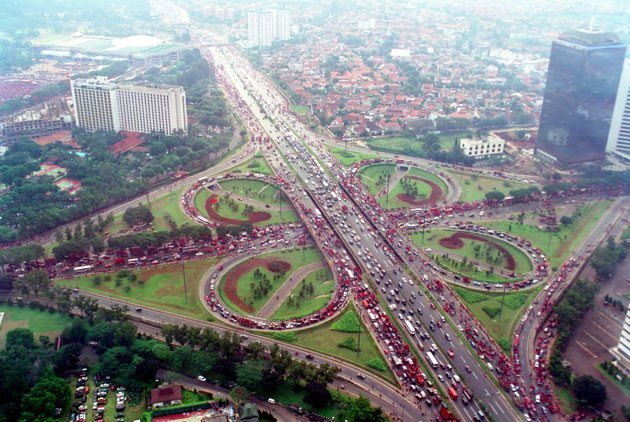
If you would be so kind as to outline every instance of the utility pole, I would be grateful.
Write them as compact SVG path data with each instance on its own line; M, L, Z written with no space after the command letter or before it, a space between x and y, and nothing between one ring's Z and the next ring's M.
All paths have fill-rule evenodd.
M502 297L500 310L499 317L499 322L501 321L502 313L504 302L506 291L506 285L504 282L503 287L503 292Z
M387 173L386 191L386 204L385 208L387 211L388 207L389 187L391 173Z
M182 260L182 269L184 288L184 292L185 302L188 307L187 287L186 279L185 266L185 260Z
M357 355L359 355L361 350L360 348L361 332L361 325L359 325L358 338L357 351Z

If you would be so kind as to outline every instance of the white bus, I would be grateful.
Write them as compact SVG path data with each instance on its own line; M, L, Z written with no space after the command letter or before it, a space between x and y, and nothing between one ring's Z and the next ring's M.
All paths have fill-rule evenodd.
M74 267L74 273L77 274L84 273L89 271L93 268L92 265L86 265L82 266Z
M198 184L199 183L206 183L208 181L208 177L206 176L204 176L197 179Z
M426 354L427 359L432 367L432 368L436 369L439 365L439 364L432 352L428 351Z
M412 336L416 334L416 331L414 327L410 321L406 320L405 319L404 324L405 326L410 335L412 335Z

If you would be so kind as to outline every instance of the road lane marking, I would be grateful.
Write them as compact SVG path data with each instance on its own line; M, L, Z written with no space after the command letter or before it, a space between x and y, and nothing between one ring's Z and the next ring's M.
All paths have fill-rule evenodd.
M610 337L617 342L619 338L619 336L615 336L608 332L606 328L600 325L594 321L592 321L593 324L602 330L603 333L608 335Z
M593 353L587 348L585 344L579 341L576 341L577 345L579 346L586 352L594 358L596 359L598 356Z
M608 349L608 346L604 345L601 341L596 338L589 332L585 330L584 329L584 333L588 336L594 341L601 346L606 349Z
M601 315L607 319L620 327L622 327L622 323L619 321L615 319L611 318L611 317L600 310L596 311Z
M493 403L489 403L490 407L493 409L494 413L498 415L498 413L492 404Z
M478 380L479 379L477 375L475 374L477 373L472 372L472 375Z
M505 415L505 413L502 408L495 399L495 403L497 407L501 412L501 413Z

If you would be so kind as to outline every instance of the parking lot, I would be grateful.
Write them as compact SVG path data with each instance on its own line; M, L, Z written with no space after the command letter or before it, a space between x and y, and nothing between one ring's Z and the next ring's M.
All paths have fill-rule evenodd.
M609 305L604 305L604 296L609 295L617 299L623 299L627 307L628 301L624 296L630 295L630 283L626 281L630 272L630 259L625 259L617 268L616 272L610 280L600 283L600 289L595 300L595 306L587 314L569 342L563 358L571 362L573 372L576 376L585 375L591 375L602 381L606 387L609 397L604 408L618 413L621 405L628 405L629 398L610 381L599 372L596 367L603 362L612 359L609 348L617 345L625 316L619 309ZM594 271L588 266L581 274L581 278L594 279Z

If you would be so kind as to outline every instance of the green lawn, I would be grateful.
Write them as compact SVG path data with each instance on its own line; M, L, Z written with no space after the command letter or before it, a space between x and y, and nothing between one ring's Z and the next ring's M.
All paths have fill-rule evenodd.
M422 248L429 248L442 250L450 254L465 256L468 260L477 261L486 264L495 266L495 268L504 268L507 263L505 259L501 260L502 256L495 247L487 243L470 239L461 239L465 245L459 249L448 249L438 244L441 239L449 237L457 231L449 230L432 229L425 231L423 243L422 239L423 237L421 232L414 233L410 236L413 242L418 246ZM514 258L516 262L515 274L523 274L533 270L533 264L524 251L507 242L494 238L477 234L478 235L505 248ZM476 255L475 247L479 247L479 251Z
M387 174L393 175L396 170L396 164L374 164L361 169L360 174L361 181L366 185L369 193L373 195L385 187L387 179Z
M423 145L423 141L414 138L406 137L391 137L387 138L379 138L369 139L366 144L372 149L389 153L406 155L416 157L424 157L425 155L422 149ZM452 141L449 146L445 143L440 142L441 146L443 144L443 149L450 150L452 149Z
M257 154L255 157L238 166L229 169L226 173L254 173L268 175L274 175L273 171L263 156Z
M331 327L337 319L304 330L296 331L297 340L295 344L332 356L351 362L393 383L396 384L395 379L389 368L384 372L380 372L368 367L366 363L375 358L384 359L363 323L361 321L361 351L358 353L348 349L338 347L338 344L350 337L358 338L358 334L353 334L332 330ZM352 305L345 312L357 312Z
M509 195L509 191L514 190L528 188L540 185L529 184L508 180L468 173L449 169L446 173L450 174L459 184L462 189L462 196L459 201L466 202L472 202L485 199L485 193L493 191L498 191L504 193L505 197Z
M516 221L500 221L484 223L485 226L518 236L529 241L535 246L542 250L548 258L552 266L556 266L562 263L591 230L611 203L611 201L601 201L583 204L578 207L581 211L581 217L568 226L559 226L560 230L552 233L529 224L520 224Z
M542 285L537 288L523 292L515 292L507 291L504 298L503 292L481 292L459 286L454 286L454 290L460 297L462 301L485 327L492 337L498 342L502 339L510 344L513 337L513 331L527 306L531 303L543 286ZM496 314L493 318L483 309L485 308L491 312L494 310ZM504 300L502 311L500 311L502 299ZM511 353L511 349L505 352Z
M204 217L208 219L210 218L205 208L205 204L207 200L213 193L207 188L203 188L198 190L195 194L194 201L195 206L198 212Z
M323 308L330 301L334 291L335 283L332 278L332 274L328 268L324 268L315 271L307 275L301 283L292 290L291 295L294 298L290 301L288 297L277 310L272 317L272 319L283 320L305 316L313 313ZM300 294L303 284L308 285L310 282L313 286L313 294L306 294L300 298Z
M0 349L4 349L7 332L17 328L27 328L33 331L36 342L40 336L48 336L52 342L71 321L69 316L56 313L50 313L46 311L32 309L27 306L21 307L14 305L0 304L0 313L4 313L0 329Z
M255 269L246 274L239 279L237 285L237 294L245 303L254 308L253 314L256 314L294 272L302 266L317 262L322 261L323 257L317 248L300 248L299 249L285 250L258 255L257 257L264 258L270 258L288 262L291 264L291 269L285 273L278 279L274 279L275 274L264 267L258 267L261 273L267 276L271 286L266 295L259 298L255 298L252 291L251 284L259 284L254 275ZM221 279L217 287L221 299L235 312L244 315L250 315L239 308L229 300L225 294L223 287L227 277L226 273Z
M188 223L193 223L180 208L180 198L185 187L182 187L167 193L148 203L143 203L150 206L151 211L155 217L154 226L156 230L170 230L165 218L165 213L168 213L178 226ZM105 229L111 234L115 234L128 231L130 228L122 219L123 213L114 214L114 221Z
M99 284L95 284L92 277L83 276L67 280L54 280L54 284L68 288L77 287L84 291L95 293L126 301L131 306L145 306L179 314L205 321L210 315L204 307L198 293L198 286L203 274L218 261L218 257L186 262L136 270L132 272L136 274L137 280L133 281L128 277L121 280L120 285L116 285L116 273L110 273L111 281L102 280ZM184 285L183 269L185 270L186 280L186 285Z
M377 155L369 154L365 153L346 150L342 148L326 145L326 148L340 161L343 166L347 167L357 162L370 159L378 158Z
M415 199L425 199L430 197L432 190L429 185L421 181L406 176L418 176L433 181L439 185L444 195L447 193L448 189L444 181L437 176L421 169L415 168L411 168L409 172L402 178L416 185L418 190L418 195ZM412 205L398 199L396 195L405 193L403 185L403 181L402 179L397 182L395 186L390 186L389 198L382 196L377 201L387 209L406 208L413 207Z
M598 371L602 376L606 378L612 383L621 391L626 395L630 397L630 386L622 384L616 377L609 373L601 367L601 364L599 364L595 366Z
M289 204L282 211L264 208L254 207L252 211L255 212L265 212L271 215L270 219L256 223L254 223L254 226L265 226L275 224L282 224L291 223L299 221L299 218L295 210ZM236 201L235 211L224 203L219 202L219 208L214 208L217 214L224 217L243 221L244 222L248 221L247 217L242 215L242 211L245 207L245 204L241 203L237 200ZM195 205L197 206L197 198L195 198Z
M289 108L290 108L290 111L300 114L306 114L310 112L309 107L303 105L291 104Z
M242 196L246 197L272 205L276 205L281 203L286 204L290 203L286 200L280 201L277 194L280 190L277 186L260 180L237 179L235 180L232 179L228 180L223 180L218 183L223 190Z
M575 412L576 408L576 400L571 391L567 388L556 385L552 382L554 393L559 398L560 406L565 414L569 415Z
M630 225L627 225L624 230L622 234L621 239L625 240L626 239L630 239Z

